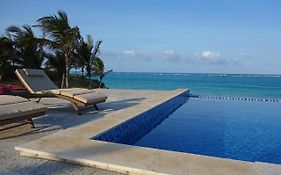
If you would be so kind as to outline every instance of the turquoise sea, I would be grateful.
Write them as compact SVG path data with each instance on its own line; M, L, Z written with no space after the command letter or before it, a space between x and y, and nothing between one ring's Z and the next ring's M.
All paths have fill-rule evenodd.
M205 74L183 73L143 73L112 72L106 75L104 82L107 86L112 89L125 89L158 90L172 90L178 88L189 88L192 94L195 95L216 96L223 97L246 97L266 99L281 99L281 75L265 75L243 74Z

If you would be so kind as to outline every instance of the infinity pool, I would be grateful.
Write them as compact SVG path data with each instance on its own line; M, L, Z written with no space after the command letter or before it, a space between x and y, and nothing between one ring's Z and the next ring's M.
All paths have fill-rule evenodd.
M249 161L258 161L274 163L281 163L281 103L275 102L260 102L246 101L224 100L215 100L190 98L190 99L156 127L133 144L139 146L156 148L191 153L242 160Z

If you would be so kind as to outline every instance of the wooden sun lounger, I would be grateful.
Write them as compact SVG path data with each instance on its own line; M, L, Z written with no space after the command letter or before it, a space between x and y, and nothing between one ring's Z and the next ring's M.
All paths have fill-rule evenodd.
M38 97L39 98L38 103L42 97L54 97L62 99L67 100L72 104L75 110L79 114L81 114L80 109L82 109L88 106L92 105L98 110L97 104L100 103L105 102L106 98L108 97L94 90L91 90L82 88L78 88L60 89L53 83L42 69L17 69L15 72L17 76L21 82L25 87L34 97Z
M46 114L46 108L43 106L39 104L24 98L18 96L4 95L0 95L0 126L6 125L12 123L20 121L27 120L27 123L31 125L32 128L35 128L32 118L44 115Z

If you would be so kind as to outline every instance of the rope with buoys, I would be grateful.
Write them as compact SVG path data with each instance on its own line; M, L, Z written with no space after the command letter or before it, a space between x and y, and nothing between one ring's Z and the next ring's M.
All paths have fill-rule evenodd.
M231 97L215 96L211 96L199 95L195 95L191 94L187 97L196 98L211 99L216 99L227 100L231 100L246 101L253 101L268 102L281 102L281 100L277 99L265 99L259 98L243 97Z

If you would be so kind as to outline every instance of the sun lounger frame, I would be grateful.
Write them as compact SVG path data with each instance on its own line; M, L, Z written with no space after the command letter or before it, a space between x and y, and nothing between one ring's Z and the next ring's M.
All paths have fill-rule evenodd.
M88 106L92 106L91 105L97 110L99 110L98 105L97 107L97 103L84 103L80 101L73 98L62 95L55 94L45 95L40 95L36 94L34 97L40 98L39 99L35 101L39 103L41 99L45 97L45 98L48 97L53 98L57 98L69 101L72 105L74 109L77 113L79 115L83 114L81 113L81 109L83 109ZM98 103L106 102L105 101L104 99L103 101L99 101Z
M0 120L0 126L6 125L12 123L20 121L27 120L27 123L25 124L28 124L32 127L30 128L35 128L34 122L33 122L32 118L38 117L46 114L46 112L38 112L36 113L30 114L21 116L8 119L2 120Z
M26 88L28 90L32 97L39 98L37 101L39 103L42 97L43 98L50 97L57 98L69 101L72 105L74 109L77 113L79 115L81 115L81 109L86 108L84 107L90 106L92 105L97 111L98 109L98 108L97 104L105 102L105 100L103 100L93 103L85 103L71 97L66 96L58 94L40 94L34 93L29 89L31 89L28 84L27 84L19 71L24 69L18 69L15 71L16 75L21 82ZM46 74L45 71L44 73Z

